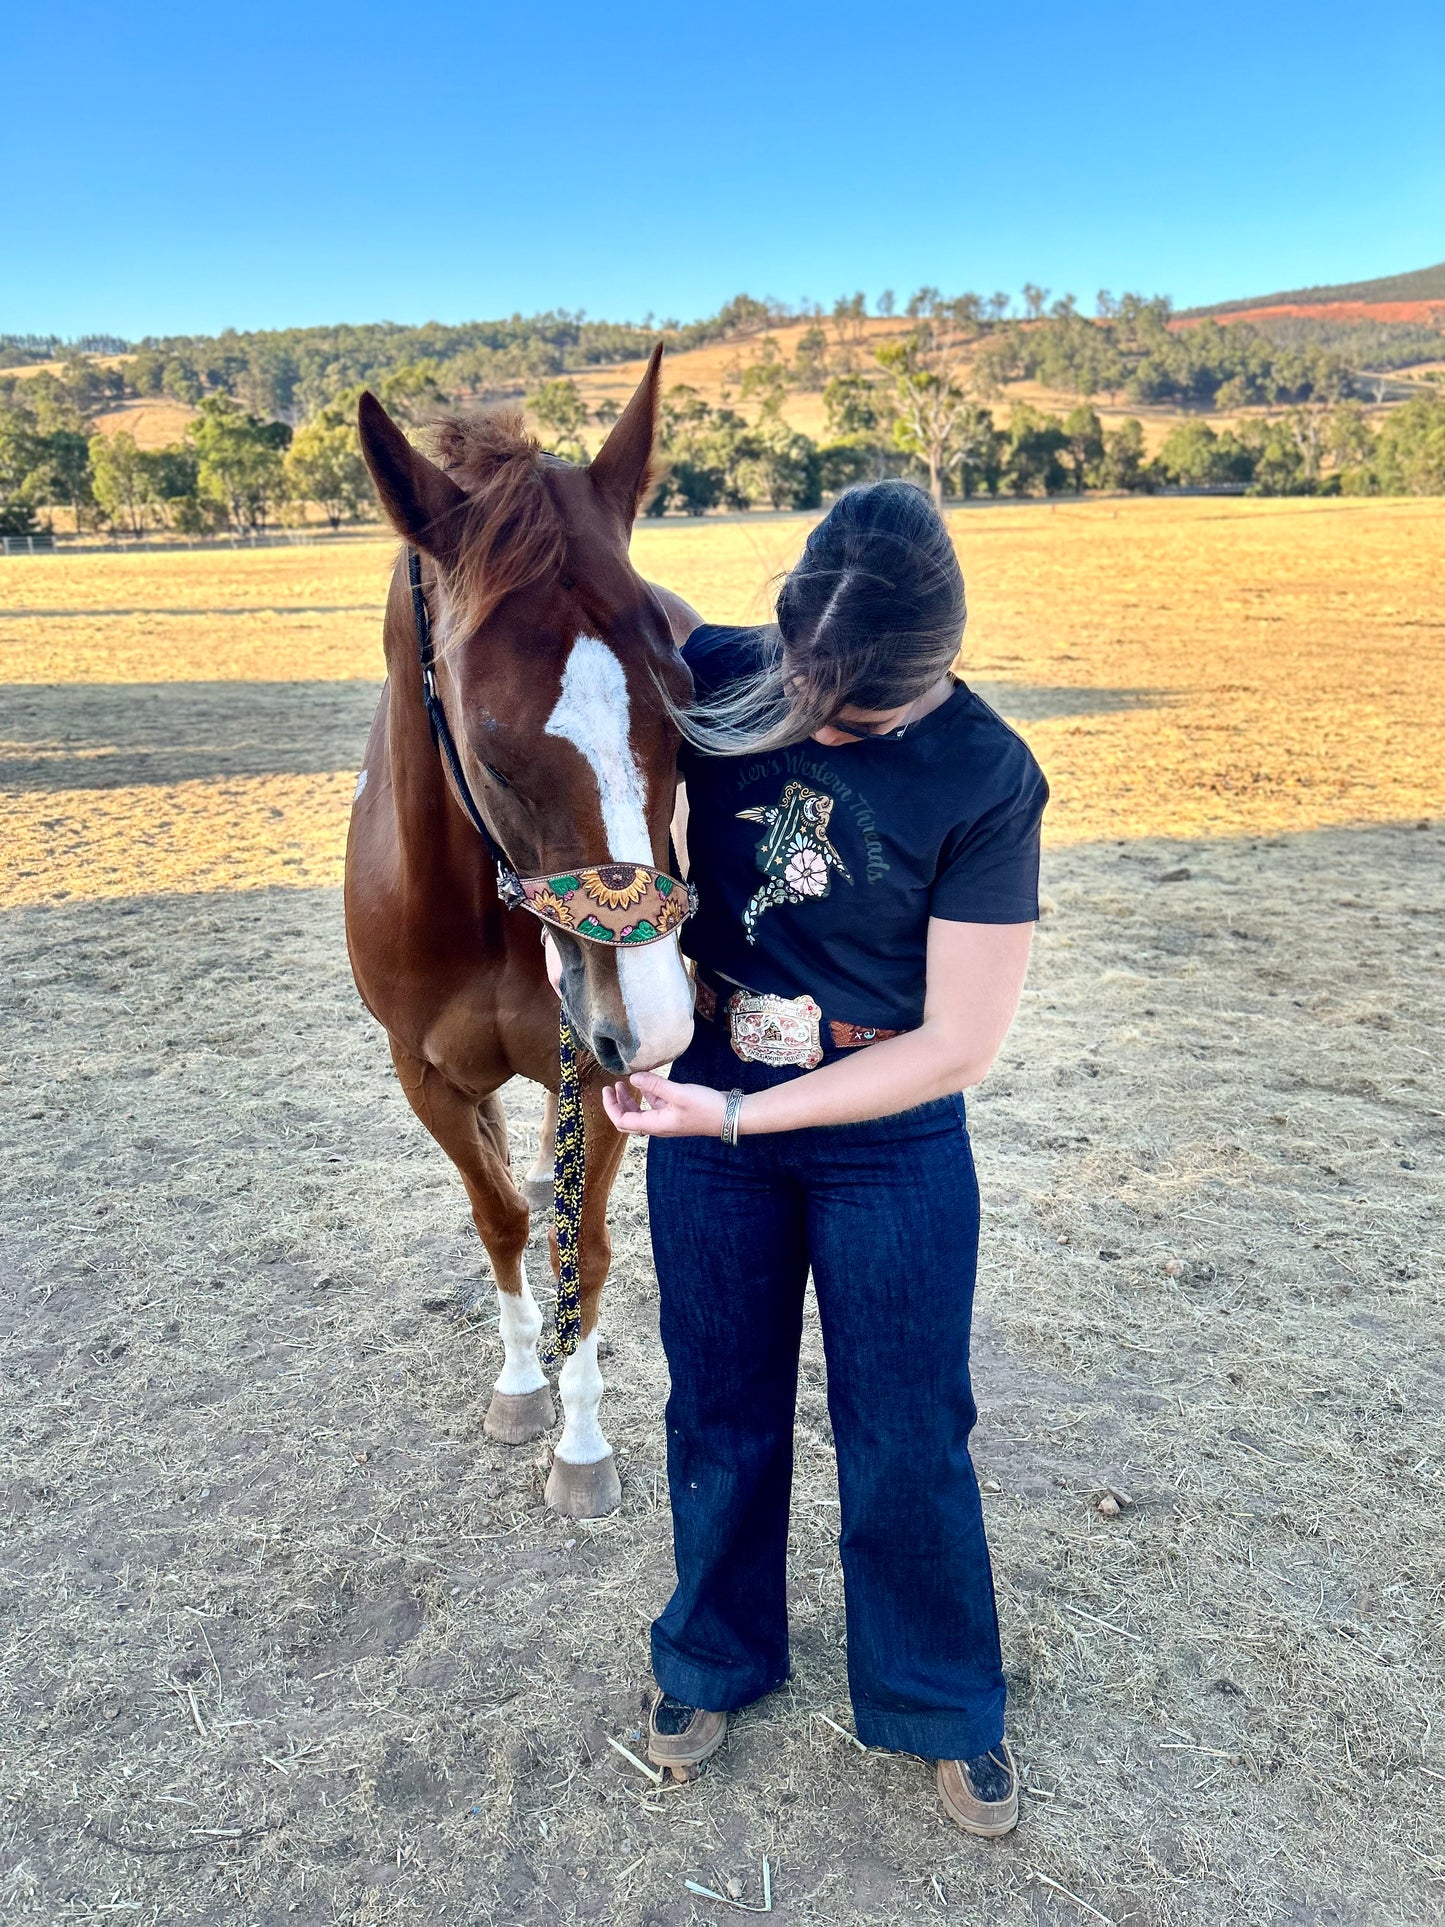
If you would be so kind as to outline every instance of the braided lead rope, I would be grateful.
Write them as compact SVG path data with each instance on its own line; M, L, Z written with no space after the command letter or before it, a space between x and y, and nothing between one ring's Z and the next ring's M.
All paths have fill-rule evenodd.
M580 1229L585 1179L584 1132L579 1061L581 1047L564 1009L559 1024L560 1077L555 1142L554 1191L554 1222L558 1251L558 1281L553 1330L544 1342L541 1355L543 1364L550 1368L575 1353L580 1337L580 1281L579 1258Z

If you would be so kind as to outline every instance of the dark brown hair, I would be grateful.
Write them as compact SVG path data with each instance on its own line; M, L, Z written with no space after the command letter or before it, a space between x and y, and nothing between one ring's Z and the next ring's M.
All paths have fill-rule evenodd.
M811 532L799 562L780 586L774 627L759 633L760 664L756 676L683 714L679 725L696 746L722 754L767 750L804 740L849 705L864 711L887 711L910 703L936 684L957 656L967 618L963 578L947 527L927 493L908 482L890 480L849 489Z

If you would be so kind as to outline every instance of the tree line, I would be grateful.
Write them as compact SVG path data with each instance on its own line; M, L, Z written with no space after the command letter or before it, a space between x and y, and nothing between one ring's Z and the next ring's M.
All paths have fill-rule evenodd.
M88 337L71 347L51 337L0 336L0 357L16 364L100 355L131 357L123 368L107 370L117 399L166 397L192 407L208 394L227 393L247 411L297 427L350 392L383 382L405 367L420 368L442 396L476 402L515 395L562 371L643 358L660 333L676 351L785 322L791 315L781 304L736 296L713 315L687 325L673 319L620 324L562 311L453 325L435 323L413 326L385 323L145 338L132 344L112 337Z
M920 288L901 305L886 291L872 309L900 324L880 340L861 292L800 312L742 295L697 324L611 324L558 313L459 327L310 329L147 341L119 364L72 351L58 368L0 376L0 533L31 533L46 510L68 509L75 524L137 534L159 525L187 535L262 528L290 507L316 505L333 527L373 509L353 427L356 395L369 384L403 422L498 395L523 397L553 451L583 460L618 412L610 403L593 412L567 370L635 357L664 329L675 347L737 341L718 405L684 384L667 392L660 421L664 470L648 512L815 507L825 495L867 475L910 474L943 495L1055 494L1065 490L1221 486L1273 493L1332 491L1445 492L1444 400L1426 395L1372 427L1356 397L1361 378L1341 352L1311 340L1276 341L1248 324L1172 326L1168 300L1100 294L1093 317L1029 284L1020 301ZM141 450L129 434L97 434L93 418L129 398L162 394L196 411L182 439L161 450ZM1099 397L1195 410L1150 458L1136 416L1106 431L1092 403ZM1006 384L1023 377L1080 399L1062 415L1019 404L995 417ZM785 420L789 394L821 393L826 429L814 439ZM1264 406L1269 417L1216 431L1202 412ZM805 321L788 355L772 329ZM35 359L53 341L3 338Z
M824 391L826 433L820 442L787 425L778 411L764 407L753 424L729 406L712 407L693 389L677 386L666 395L661 411L663 472L645 509L649 515L761 506L806 509L854 482L899 474L931 486L936 498L1025 497L1094 491L1152 492L1167 488L1225 488L1253 494L1445 494L1445 396L1417 398L1391 411L1376 430L1359 402L1293 407L1273 417L1219 430L1197 417L1173 427L1154 456L1147 455L1143 422L1130 415L1108 428L1088 401L1061 415L1016 403L1001 421L987 405L965 398L957 405L935 385L921 383L904 350L889 386L872 386L856 375L835 376Z

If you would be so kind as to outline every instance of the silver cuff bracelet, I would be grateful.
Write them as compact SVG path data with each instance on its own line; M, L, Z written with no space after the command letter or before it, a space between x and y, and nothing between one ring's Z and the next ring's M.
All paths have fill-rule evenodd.
M727 1096L721 1130L721 1141L728 1146L736 1146L738 1142L738 1126L744 1095L742 1089L733 1089Z

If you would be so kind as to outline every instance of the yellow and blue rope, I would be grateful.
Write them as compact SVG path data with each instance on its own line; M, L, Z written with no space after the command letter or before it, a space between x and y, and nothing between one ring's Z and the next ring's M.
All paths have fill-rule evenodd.
M554 1223L558 1253L558 1281L553 1330L542 1347L542 1362L550 1368L575 1353L581 1334L579 1247L585 1177L584 1126L581 1095L580 1044L564 1010L560 1018L559 1037L560 1072L555 1143L554 1190Z

